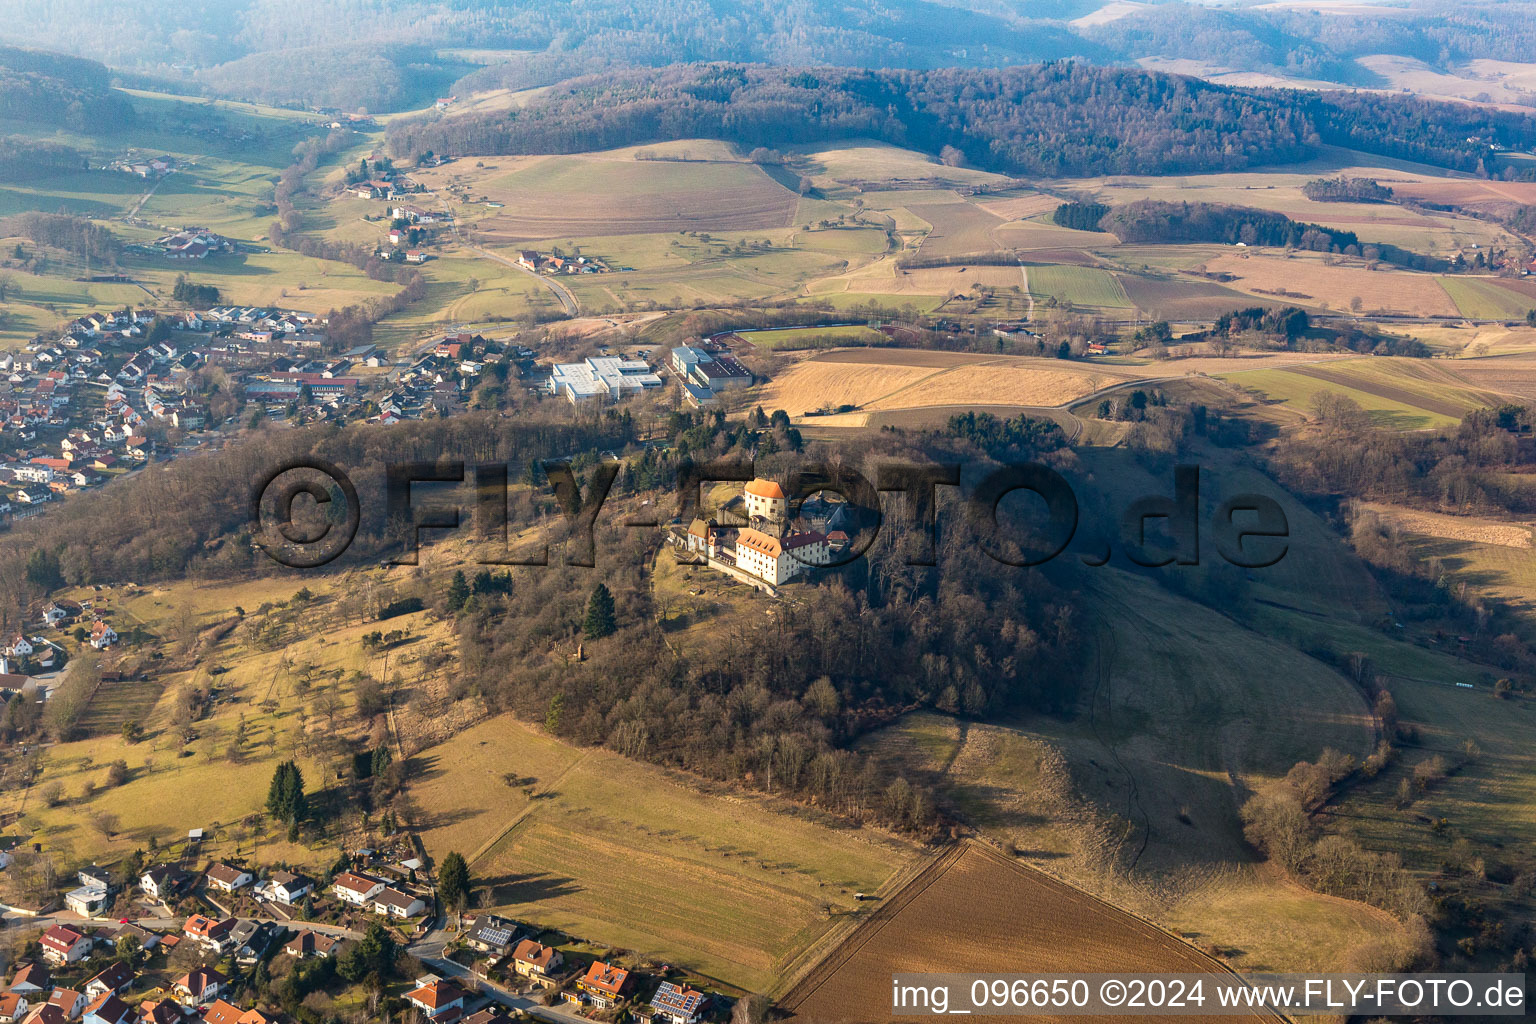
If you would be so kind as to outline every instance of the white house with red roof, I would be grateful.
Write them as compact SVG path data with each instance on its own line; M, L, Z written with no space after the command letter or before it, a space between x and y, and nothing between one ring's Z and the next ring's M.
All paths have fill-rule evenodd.
M455 982L439 979L432 979L406 995L407 1001L420 1010L432 1021L448 1024L462 1016L466 994Z
M57 965L73 963L83 959L89 955L93 946L93 940L88 936L65 925L55 925L42 935L41 944L44 958Z

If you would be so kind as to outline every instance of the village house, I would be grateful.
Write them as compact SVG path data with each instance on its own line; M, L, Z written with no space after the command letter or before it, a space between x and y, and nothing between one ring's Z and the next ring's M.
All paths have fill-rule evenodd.
M586 1002L599 1009L606 1009L616 1006L623 997L630 983L630 972L601 961L594 961L577 984L577 992L561 993L568 1002Z
M127 991L134 981L134 972L124 961L116 961L88 981L84 990L88 998L95 999L106 994L120 994Z
M185 884L188 876L180 867L173 865L157 865L145 871L140 877L139 884L142 891L153 899L164 900L177 894Z
M43 994L52 988L52 982L47 965L43 963L24 963L20 964L6 991L26 995L32 1002L40 1002Z
M273 899L284 905L292 905L301 901L314 890L314 882L306 876L281 870L272 875L266 884L266 889Z
M653 1024L658 1021L664 1024L696 1024L700 1020L708 1002L708 997L696 990L670 982L663 982L651 1000L648 1007L637 1011L635 1015L640 1024Z
M194 914L186 922L183 928L183 934L210 952L218 954L223 954L232 948L232 931L235 924L234 920L216 920L200 914Z
M408 919L419 915L425 911L425 903L420 897L387 886L373 898L373 908L375 913L401 919Z
M357 873L346 871L336 876L333 882L332 891L339 900L357 906L366 906L386 888L386 882Z
M65 899L66 906L72 911L82 917L91 918L100 914L110 905L110 894L105 886L93 883L79 887L66 894Z
M532 939L525 939L517 944L512 955L513 968L518 975L540 983L550 984L564 962L562 953L557 948L544 945Z
M77 962L90 954L94 944L90 937L65 925L55 925L42 935L41 942L42 952L45 959L52 964L61 965Z
M184 1005L190 1006L208 1004L223 996L228 986L228 978L215 968L202 967L188 973L176 981L172 987L172 993Z
M236 892L255 881L253 874L245 869L222 863L217 863L208 869L205 875L209 887L227 893Z
M255 1009L243 1010L221 999L219 999L203 1009L201 1016L203 1024L269 1024L271 1018Z
M406 995L407 1001L422 1012L429 1020L446 1022L455 1020L462 1015L466 994L454 981L434 979L421 985Z
M57 1008L67 1020L74 1020L89 1002L84 993L74 990L60 987L54 989L49 998L48 1004Z
M68 1019L60 1009L50 1003L45 1003L33 1010L27 1020L26 1024L68 1024Z
M465 941L471 948L497 956L503 956L512 950L520 928L515 922L494 915L486 914L477 917L465 936Z
M92 1002L87 1005L81 1020L83 1024L133 1024L137 1019L137 1013L116 994L110 993L99 996Z
M26 995L19 992L11 991L0 994L0 1024L17 1024L24 1019L30 1004Z
M309 930L302 930L288 939L281 952L299 959L320 958L331 956L341 940Z

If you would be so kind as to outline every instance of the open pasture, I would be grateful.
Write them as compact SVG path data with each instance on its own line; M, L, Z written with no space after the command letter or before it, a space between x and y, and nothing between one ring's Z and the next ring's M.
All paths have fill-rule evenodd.
M1029 291L1038 298L1052 298L1071 305L1111 309L1128 309L1132 304L1116 276L1105 270L1091 267L1031 264L1026 269Z
M1498 279L1447 275L1439 279L1441 285L1463 315L1477 319L1521 319L1529 309L1536 307L1536 297L1524 294L1506 285Z
M806 327L736 332L737 336L758 348L792 350L805 347L812 342L820 343L825 339L834 339L843 344L859 342L873 343L885 341L885 336L872 328L862 325L849 324L820 327Z
M491 905L519 919L662 959L746 990L765 990L790 961L831 926L833 915L852 913L858 906L852 893L875 890L919 854L912 845L871 832L833 828L755 798L703 794L686 778L603 751L569 748L510 718L500 716L419 755L424 769L411 790L418 800L438 795L455 810L422 837L434 857L456 848L470 858L477 884L487 890Z
M927 1016L891 1015L891 974L899 972L933 972L1104 971L1213 973L1225 970L1220 963L1169 934L1038 871L1010 861L983 844L965 843L936 861L875 912L780 1001L797 1022L867 1021L878 1016L898 1020L926 1020ZM972 1020L1007 1020L996 1016L972 1015ZM1267 1014L1235 1018L1275 1020ZM1041 1020L1073 1019L1042 1016Z

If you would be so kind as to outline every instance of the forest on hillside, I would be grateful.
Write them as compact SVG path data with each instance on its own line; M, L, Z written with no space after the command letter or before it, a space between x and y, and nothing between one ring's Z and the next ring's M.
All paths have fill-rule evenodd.
M50 127L64 126L79 131L92 131L128 123L133 117L132 106L123 95L110 89L110 76L106 67L98 62L64 56L56 53L0 46L0 119Z
M700 64L615 72L564 82L514 110L448 117L433 115L391 123L388 147L397 159L431 152L458 155L575 152L698 137L719 138L751 146L780 146L869 137L1003 173L1051 176L1232 170L1308 159L1325 143L1472 171L1490 157L1489 142L1525 147L1536 144L1536 117L1404 97L1229 88L1182 76L1069 61L1000 70L865 71L843 68L773 68L756 65Z

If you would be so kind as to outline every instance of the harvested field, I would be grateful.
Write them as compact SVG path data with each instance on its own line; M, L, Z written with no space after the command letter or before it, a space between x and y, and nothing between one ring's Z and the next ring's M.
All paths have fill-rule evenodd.
M813 1022L932 1019L918 1016L889 1016L891 977L893 972L937 972L1100 971L1220 973L1226 969L1218 962L1163 931L1044 874L1012 862L985 845L965 843L937 860L881 907L780 1001L796 1021ZM1008 1019L981 1015L971 1020ZM1234 1019L1277 1019L1266 1015Z
M774 181L757 166L740 163L682 163L553 156L528 168L474 182L472 189L505 207L478 222L475 229L491 244L573 236L641 234L686 230L729 231L790 226L799 197Z
M1035 193L1025 195L977 202L977 206L988 213L1006 220L1021 220L1052 212L1060 204L1060 200L1054 197Z
M999 246L992 232L1006 221L970 202L913 204L908 206L911 212L933 225L933 229L924 240L919 251L924 256L945 256L994 251Z
M1504 356L1495 356L1458 360L1453 364L1456 375L1475 387L1529 401L1536 401L1536 355L1521 353Z
M900 410L933 406L1060 406L1128 375L1092 366L1076 366L1063 370L1061 361L1020 357L997 357L935 352L914 353L909 350L872 349L837 352L801 361L778 375L765 387L759 402L766 408L786 410L792 416L851 405L862 411Z
M1457 316L1461 313L1435 277L1398 270L1367 271L1362 267L1328 266L1320 259L1263 255L1240 256L1227 254L1208 260L1204 266L1207 271L1235 275L1231 287L1251 292L1284 290L1313 297L1303 304L1348 311L1354 298L1360 297L1365 312L1379 310L1422 316Z
M1119 274L1118 279L1129 300L1139 309L1156 318L1176 320L1212 318L1249 304L1252 297L1214 282L1149 278L1131 274Z
M1456 178L1409 181L1392 181L1391 186L1397 196L1434 202L1477 207L1481 204L1494 203L1536 204L1536 182L1511 182Z
M1507 522L1472 516L1449 515L1382 503L1364 502L1359 506L1375 513L1388 523L1404 531L1434 538L1530 550L1532 546L1532 524Z

